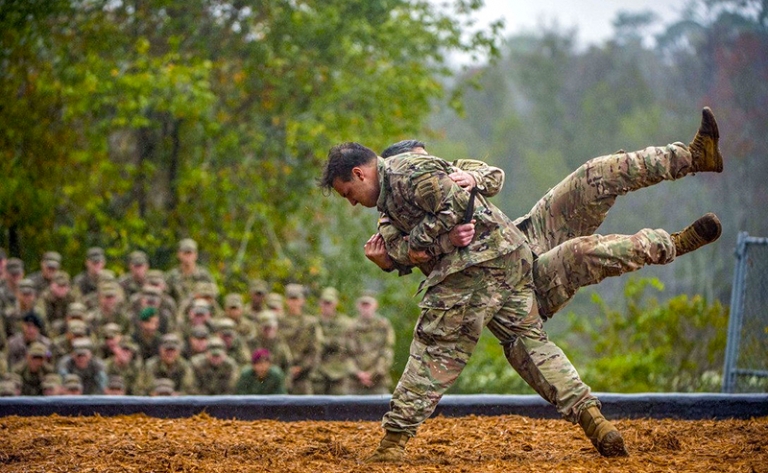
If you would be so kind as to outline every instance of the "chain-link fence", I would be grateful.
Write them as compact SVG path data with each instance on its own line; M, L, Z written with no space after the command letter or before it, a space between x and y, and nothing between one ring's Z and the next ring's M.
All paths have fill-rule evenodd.
M731 299L729 326L724 370L722 393L743 393L768 392L768 238L750 237L745 231L738 235L736 254L736 264Z

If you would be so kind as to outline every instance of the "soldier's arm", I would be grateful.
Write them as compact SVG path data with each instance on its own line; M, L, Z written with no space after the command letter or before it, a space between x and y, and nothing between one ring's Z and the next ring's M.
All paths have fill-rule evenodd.
M491 197L497 194L502 188L504 183L505 175L502 169L492 166L478 160L464 159L452 162L453 166L464 172L468 173L474 178L476 186L480 194L487 197Z
M408 243L410 252L418 252L437 248L443 254L442 248L437 245L440 236L446 234L462 221L464 211L468 204L469 198L469 192L459 187L445 172L436 171L421 178L416 182L412 183L410 198L414 204L422 209L425 214L421 221L410 231Z

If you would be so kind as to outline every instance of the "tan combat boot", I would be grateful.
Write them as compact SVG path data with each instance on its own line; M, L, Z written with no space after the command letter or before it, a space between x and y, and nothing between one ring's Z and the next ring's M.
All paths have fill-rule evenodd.
M403 462L405 459L405 446L409 439L407 434L398 432L386 431L385 437L381 440L379 445L372 455L365 460L366 463L381 462Z
M623 438L619 432L602 414L597 406L593 406L583 410L580 416L579 423L592 443L602 456L608 457L629 456L625 448Z
M722 229L721 224L717 216L712 213L708 213L703 216L681 231L670 235L675 247L677 256L693 251L707 244L715 241L720 237Z
M693 140L688 147L692 155L692 167L691 172L722 172L723 168L723 160L718 146L719 136L718 126L715 120L713 113L709 107L705 107L702 111L702 120L699 128Z

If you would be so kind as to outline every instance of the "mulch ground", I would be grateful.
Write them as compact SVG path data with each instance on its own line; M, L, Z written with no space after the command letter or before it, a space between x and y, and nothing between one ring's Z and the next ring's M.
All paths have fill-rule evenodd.
M139 415L112 417L0 417L0 472L20 472L289 472L599 472L768 472L768 419L705 421L654 420L620 420L616 422L623 434L630 453L628 458L608 459L600 457L578 427L562 420L545 420L514 416L446 418L431 418L408 445L408 463L371 465L361 462L377 444L382 432L377 422L300 422L220 420L204 415L181 419L159 419Z

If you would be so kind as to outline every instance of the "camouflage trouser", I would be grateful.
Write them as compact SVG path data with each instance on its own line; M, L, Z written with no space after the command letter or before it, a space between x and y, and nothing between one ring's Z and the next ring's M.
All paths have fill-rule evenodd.
M528 384L546 400L556 406L559 413L569 421L576 422L582 409L599 403L579 377L575 369L560 348L548 339L543 327L533 290L531 252L526 245L510 254L448 276L445 280L427 291L421 304L422 311L415 329L408 362L393 394L389 411L384 417L382 425L385 429L414 435L418 426L431 415L443 394L454 382L468 361L485 325L500 340L507 360Z
M346 395L350 394L349 383L347 378L336 379L334 380L319 374L312 380L313 390L313 394L318 395Z
M592 159L584 164L550 190L534 206L528 214L514 222L524 232L534 253L540 257L534 274L542 316L550 317L570 299L579 287L596 283L607 277L635 270L645 264L665 264L674 259L674 251L669 250L671 244L667 232L644 230L633 236L614 236L572 243L572 248L562 248L555 253L550 253L560 245L575 238L592 235L603 222L618 196L665 181L682 178L691 171L691 154L683 143L676 143L661 147L651 147L631 153L622 152ZM590 268L583 268L583 273L568 278L570 287L561 289L553 300L548 296L542 297L540 290L552 291L552 284L560 284L562 274L573 274L565 269L574 267L574 260L580 260ZM573 251L584 251L587 255L577 255ZM547 280L542 283L538 278L544 276ZM542 263L545 254L547 261Z

